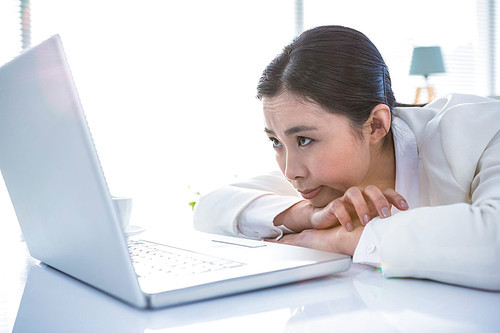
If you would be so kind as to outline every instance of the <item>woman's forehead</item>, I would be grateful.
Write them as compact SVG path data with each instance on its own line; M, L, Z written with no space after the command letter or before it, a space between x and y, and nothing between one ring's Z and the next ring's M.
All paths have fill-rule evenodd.
M310 114L314 114L317 116L321 116L325 114L325 113L329 114L329 112L321 106L314 102L298 97L289 93L284 93L274 97L264 97L262 100L264 113L271 113L269 114L278 113L294 113L298 116L302 113Z
M344 116L329 112L317 104L300 99L284 96L276 96L278 97L263 98L263 106L266 129L266 132L286 132L293 128L299 128L331 129L340 125L348 124L348 119Z

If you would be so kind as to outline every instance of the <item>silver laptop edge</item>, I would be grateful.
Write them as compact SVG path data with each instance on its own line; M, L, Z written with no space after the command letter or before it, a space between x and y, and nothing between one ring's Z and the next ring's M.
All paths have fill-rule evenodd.
M64 272L137 306L146 306L146 300L140 290L119 224L89 131L65 57L59 36L54 36L24 53L0 68L0 167L27 245L32 256ZM101 239L107 239L106 244L102 244Z

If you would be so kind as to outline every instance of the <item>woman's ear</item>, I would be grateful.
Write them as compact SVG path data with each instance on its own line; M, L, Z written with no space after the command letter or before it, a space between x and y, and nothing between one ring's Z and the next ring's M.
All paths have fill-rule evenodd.
M377 143L386 136L389 132L391 124L391 112L388 106L384 104L379 104L372 109L371 114L367 122L370 126L370 142L374 144Z

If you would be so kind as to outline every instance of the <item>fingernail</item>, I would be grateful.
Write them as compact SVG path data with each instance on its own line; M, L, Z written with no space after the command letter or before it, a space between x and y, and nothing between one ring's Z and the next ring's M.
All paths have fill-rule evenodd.
M364 215L363 218L363 224L367 225L366 224L370 221L370 219L369 215Z
M403 209L407 209L409 207L406 201L405 200L401 200L399 203L400 207Z
M389 217L390 216L390 212L388 208L387 207L383 207L381 210L382 217L385 218Z
M351 223L347 223L346 225L346 229L349 231L352 231L353 229L353 227Z

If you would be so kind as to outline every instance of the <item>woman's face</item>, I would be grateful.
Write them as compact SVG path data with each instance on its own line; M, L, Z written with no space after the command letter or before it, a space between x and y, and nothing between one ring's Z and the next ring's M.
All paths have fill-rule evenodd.
M354 186L362 186L367 177L370 166L370 144L355 133L346 117L329 113L317 104L300 100L289 94L285 93L279 96L271 98L263 98L263 107L265 119L265 131L271 140L276 153L276 159L283 174L298 191L316 207L323 207L336 198L343 195L348 188Z

